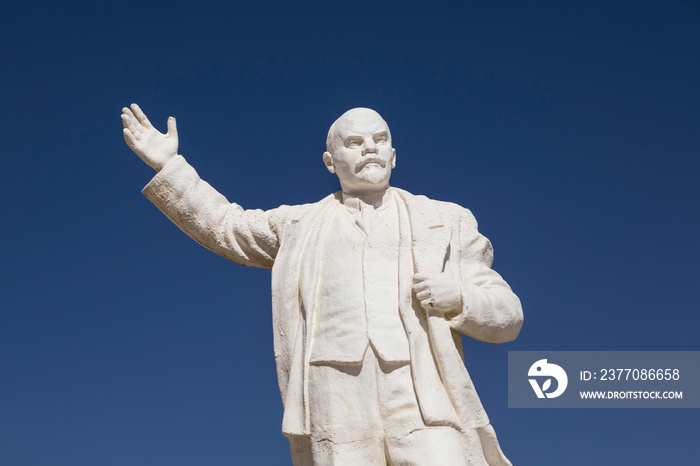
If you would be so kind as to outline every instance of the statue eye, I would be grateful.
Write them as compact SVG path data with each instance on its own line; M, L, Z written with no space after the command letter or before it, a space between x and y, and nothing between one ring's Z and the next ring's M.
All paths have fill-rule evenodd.
M374 139L375 143L384 143L388 142L388 137L386 133L382 133L374 136Z

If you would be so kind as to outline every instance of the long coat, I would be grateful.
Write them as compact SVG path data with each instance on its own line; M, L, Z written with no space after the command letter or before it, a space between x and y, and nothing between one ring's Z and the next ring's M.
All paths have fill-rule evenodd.
M399 312L408 338L414 387L425 425L450 425L460 430L471 465L511 465L502 452L463 362L461 333L488 342L505 342L516 338L522 324L522 310L519 300L504 280L492 269L493 251L490 242L478 232L476 221L470 211L455 204L436 201L392 187L399 207L399 285L400 295ZM308 363L317 288L322 277L321 264L306 245L321 244L328 233L327 213L341 201L340 193L333 194L316 203L262 210L247 210L229 201L200 178L183 157L179 156L164 167L144 189L143 193L179 227L195 240L212 251L240 264L272 269L272 292L274 344L279 384L284 406L283 433L289 438L295 466L311 465L308 437L310 429L307 384ZM449 269L460 284L463 303L462 312L451 318L423 310L411 289L413 274L443 272Z

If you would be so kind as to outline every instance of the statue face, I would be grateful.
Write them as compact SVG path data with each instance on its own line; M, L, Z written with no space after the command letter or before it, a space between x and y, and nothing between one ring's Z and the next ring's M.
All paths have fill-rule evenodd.
M380 115L370 109L353 109L346 113L335 123L336 127L331 129L334 134L332 147L328 148L334 153L324 152L324 161L329 171L337 174L343 191L351 193L360 193L377 191L388 187L391 171L395 166L395 151L392 147L390 133L387 125Z

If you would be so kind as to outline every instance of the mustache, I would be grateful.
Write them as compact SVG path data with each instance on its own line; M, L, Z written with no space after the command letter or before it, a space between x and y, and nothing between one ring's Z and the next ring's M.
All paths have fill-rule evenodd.
M371 163L375 163L379 164L382 168L386 168L386 161L380 158L377 158L371 157L364 160L358 164L356 166L356 173L360 172L365 166Z

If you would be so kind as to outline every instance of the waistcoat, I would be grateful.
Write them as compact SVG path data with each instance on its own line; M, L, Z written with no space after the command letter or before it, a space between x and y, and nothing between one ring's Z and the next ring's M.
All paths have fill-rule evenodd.
M399 222L396 202L392 200L387 206L372 213L374 218L371 222L361 219L360 212L353 214L342 204L336 208L324 244L313 245L323 249L317 257L321 258L321 277L317 294L317 308L315 329L311 345L310 363L333 363L360 364L369 345L374 348L380 359L386 362L408 362L410 358L407 338L399 314L398 266L399 244Z

